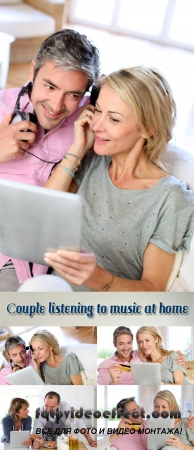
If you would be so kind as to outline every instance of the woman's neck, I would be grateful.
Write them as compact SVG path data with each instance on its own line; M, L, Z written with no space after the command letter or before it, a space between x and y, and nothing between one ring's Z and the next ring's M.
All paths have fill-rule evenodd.
M56 355L52 353L48 359L47 358L46 363L50 366L48 367L53 367L53 368L57 366L61 361L63 357L63 355L59 354L60 355Z
M145 189L150 187L157 183L160 178L166 177L166 174L154 164L147 159L144 150L139 151L141 152L130 152L114 155L112 157L112 162L109 168L109 175L114 185L122 189Z
M163 357L163 355L155 349L150 355L151 361L154 362L160 362L160 361Z

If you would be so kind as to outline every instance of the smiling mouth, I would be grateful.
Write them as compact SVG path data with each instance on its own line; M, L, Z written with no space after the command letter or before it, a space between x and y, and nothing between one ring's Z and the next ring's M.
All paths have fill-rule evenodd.
M95 139L97 143L111 142L110 141L110 140L98 137L99 136L95 136Z
M42 106L47 116L48 118L48 116L54 118L52 119L57 118L61 115L64 114L64 113L68 115L69 111L65 109L55 112L54 112L49 109L43 104L42 105Z

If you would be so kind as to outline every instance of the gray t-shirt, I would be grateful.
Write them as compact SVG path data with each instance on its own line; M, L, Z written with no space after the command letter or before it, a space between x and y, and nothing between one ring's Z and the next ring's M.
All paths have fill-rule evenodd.
M187 418L182 418L178 425L175 425L175 429L176 428L179 430L180 434L175 434L175 436L180 438L181 442L188 445L192 447L191 441L194 441L194 430L191 429L186 427L185 424L188 420ZM161 449L162 450L174 450L175 447L170 446L166 446Z
M78 357L73 353L69 353L69 354L64 355L62 360L60 364L56 367L55 368L51 367L46 363L45 363L41 366L41 370L44 377L45 381L46 384L59 385L71 385L73 384L71 380L70 375L76 375L82 373L80 372L84 370L84 368Z
M193 192L189 190L185 182L181 182L173 176L169 176L160 179L158 183L148 189L138 190L121 190L114 185L109 177L108 170L111 161L110 157L96 155L93 151L89 151L83 160L82 165L74 179L78 186L78 193L83 199L83 217L81 247L94 253L98 264L115 275L125 279L140 280L143 269L143 256L149 242L153 243L168 253L175 253L181 250L188 252L194 229L194 199ZM74 287L74 290L87 290L86 286Z
M175 360L178 356L180 356L177 352L173 351L174 352L169 353L165 359L161 364L161 381L163 382L170 383L174 384L173 373L173 372L178 371L182 371L183 373L183 384L191 384L187 377L187 372L185 368L181 366L178 365Z

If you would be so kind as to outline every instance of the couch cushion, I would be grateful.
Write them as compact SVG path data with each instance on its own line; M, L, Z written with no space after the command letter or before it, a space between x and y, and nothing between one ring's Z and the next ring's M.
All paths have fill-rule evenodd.
M55 22L54 18L28 5L22 3L20 4L4 6L0 6L0 31L10 34L17 38L31 38L48 35L52 34L55 30Z
M193 275L194 257L194 238L193 236L190 249L188 253L184 253L181 261L181 255L176 257L174 266L170 276L166 290L173 292L188 292L186 291L194 292L194 279ZM177 148L170 144L167 154L165 162L169 165L169 172L175 176L182 181L186 181L190 189L194 191L194 155L179 148Z

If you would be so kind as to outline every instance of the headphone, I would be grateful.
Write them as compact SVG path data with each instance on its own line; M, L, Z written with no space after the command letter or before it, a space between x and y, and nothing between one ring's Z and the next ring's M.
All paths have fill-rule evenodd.
M17 123L22 121L27 120L31 122L36 123L37 121L36 115L33 113L29 113L22 111L21 110L20 103L20 99L26 92L28 93L32 91L33 85L30 81L26 86L22 87L18 95L12 115L11 119L11 123ZM31 131L27 129L23 131Z

